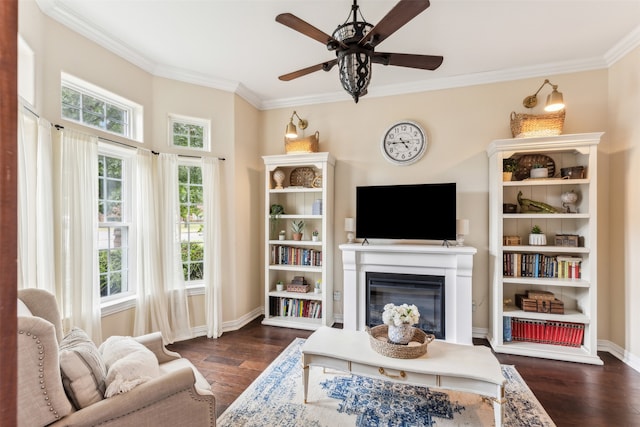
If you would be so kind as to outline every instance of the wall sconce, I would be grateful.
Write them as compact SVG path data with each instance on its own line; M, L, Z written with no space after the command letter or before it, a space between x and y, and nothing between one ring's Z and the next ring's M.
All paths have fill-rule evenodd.
M295 138L298 136L297 132L296 125L294 125L293 120L294 116L298 118L298 127L302 130L306 129L308 125L308 121L301 118L297 115L296 111L293 111L293 113L287 126L286 125L285 138Z
M469 219L457 219L456 222L456 236L457 246L464 246L464 240L465 236L469 234Z
M354 218L345 218L345 230L347 233L347 243L354 243L355 241L355 222Z
M557 91L558 86L553 84L547 79L545 80L538 90L532 95L526 97L523 101L523 105L527 108L532 108L537 105L537 95L544 86L548 83L552 88L552 92L548 95L544 110L548 112L560 111L566 107L563 101L563 94Z

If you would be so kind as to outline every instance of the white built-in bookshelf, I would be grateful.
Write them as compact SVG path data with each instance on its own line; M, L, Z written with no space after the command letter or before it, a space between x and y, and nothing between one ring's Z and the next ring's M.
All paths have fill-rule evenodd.
M603 364L597 352L597 148L603 133L588 133L541 137L494 140L487 149L489 159L490 211L491 307L489 341L496 352L595 364ZM527 295L528 291L552 292L564 305L564 314L524 310L517 305L519 295ZM552 177L536 179L528 178L527 162L544 158L554 169ZM541 202L556 208L559 212L522 212L517 200L518 192L525 199ZM562 264L566 260L578 260L579 278L557 276L559 260ZM516 159L519 166L518 180L503 181L503 159ZM528 245L528 236L534 224L540 226L546 237L547 245ZM576 179L561 179L561 168L583 166L584 176ZM580 246L556 245L556 235L579 236ZM562 195L572 191L578 195L577 203L570 205L563 204ZM503 209L503 204L514 204L518 206L516 213ZM522 261L544 260L534 269Z
M334 324L333 309L333 196L335 159L327 152L264 156L265 169L264 244L264 280L265 316L262 323L268 325L313 330L323 325L330 326ZM286 291L286 286L299 276L304 277L309 286L308 293ZM293 240L291 222L301 220L305 222L302 240ZM274 219L270 213L273 204L281 205L285 212ZM280 281L284 282L285 290L276 290L276 284ZM317 240L312 240L312 233L316 229L318 233ZM278 236L282 229L285 233L284 240ZM282 181L282 188L277 188L278 179ZM320 293L315 290L317 281L320 287Z

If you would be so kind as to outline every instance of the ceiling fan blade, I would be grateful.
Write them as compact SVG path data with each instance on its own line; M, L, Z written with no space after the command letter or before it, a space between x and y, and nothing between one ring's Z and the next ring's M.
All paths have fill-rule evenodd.
M290 13L284 13L276 16L275 20L280 23L326 45L340 46L346 49L346 45L329 35L303 20Z
M371 30L358 43L361 47L369 43L373 48L380 43L412 19L430 6L429 0L400 0Z
M381 64L414 68L429 70L435 70L442 64L443 60L442 56L412 54L388 53L375 52L372 57L372 62Z
M338 61L337 59L333 59L333 60L325 62L308 67L277 77L283 81L289 81L294 79L311 73L320 70L329 71L336 65Z

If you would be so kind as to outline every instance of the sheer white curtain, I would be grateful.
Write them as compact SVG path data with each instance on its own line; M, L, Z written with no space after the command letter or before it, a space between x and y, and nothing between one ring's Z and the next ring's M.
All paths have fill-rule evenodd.
M205 158L202 163L204 187L203 191L204 199L205 222L206 226L204 235L205 251L204 275L205 281L205 310L207 337L216 338L222 335L221 288L221 190L219 164L220 160L216 158Z
M59 230L56 240L58 255L57 281L62 288L57 294L65 329L75 326L81 328L97 343L102 343L100 298L99 291L97 254L96 250L98 217L97 212L98 164L97 160L98 150L97 137L69 130L56 132L54 149L56 157L54 169L55 173L54 198L57 202L55 219L59 224Z
M145 150L139 150L137 157L137 187L138 191L137 224L138 237L137 280L138 306L136 312L134 331L136 335L157 331L161 331L164 343L170 343L192 337L185 284L183 279L180 244L178 181L178 164L176 155L162 154L155 156Z
M18 288L40 288L55 293L53 212L52 195L52 171L51 126L47 120L35 116L20 104L18 114L18 244Z

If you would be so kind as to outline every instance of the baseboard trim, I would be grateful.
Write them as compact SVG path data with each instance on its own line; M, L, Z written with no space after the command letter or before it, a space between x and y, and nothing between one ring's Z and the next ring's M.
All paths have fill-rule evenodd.
M627 350L612 342L607 340L598 340L598 351L605 351L609 353L623 362L638 372L640 372L640 358L637 356L627 351Z

